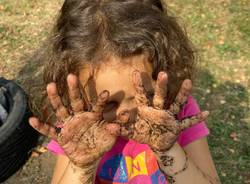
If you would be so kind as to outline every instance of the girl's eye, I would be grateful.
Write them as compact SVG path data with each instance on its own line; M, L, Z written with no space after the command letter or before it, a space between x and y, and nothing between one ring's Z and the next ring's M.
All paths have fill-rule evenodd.
M105 106L104 112L105 111L109 111L113 109L118 107L119 103L118 105L118 102L114 101L112 101L108 102Z

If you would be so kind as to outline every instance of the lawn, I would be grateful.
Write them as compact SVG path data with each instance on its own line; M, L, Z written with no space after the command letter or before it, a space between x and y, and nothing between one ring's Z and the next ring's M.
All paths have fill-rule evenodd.
M208 139L211 151L219 174L223 184L250 184L250 105L249 101L250 91L250 0L219 0L215 1L209 0L167 0L168 4L169 12L178 17L179 23L186 27L187 31L199 54L199 62L198 66L199 70L196 80L194 94L202 109L206 109L210 111L210 116L207 121L210 132ZM0 0L0 75L10 79L15 79L31 94L31 98L36 98L38 93L33 93L39 89L42 67L41 63L37 63L29 57L41 44L46 38L52 25L61 1L57 0L52 1L46 0L41 1L37 0ZM39 158L36 157L31 159L26 167L33 167L30 163ZM44 179L39 182L46 183Z

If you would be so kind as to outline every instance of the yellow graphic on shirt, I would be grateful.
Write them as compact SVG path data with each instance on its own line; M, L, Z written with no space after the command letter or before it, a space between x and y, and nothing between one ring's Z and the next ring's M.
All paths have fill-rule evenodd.
M148 173L146 165L145 152L143 152L139 154L133 159L132 158L127 156L125 157L127 168L128 174L128 178L129 180L138 175L148 175Z

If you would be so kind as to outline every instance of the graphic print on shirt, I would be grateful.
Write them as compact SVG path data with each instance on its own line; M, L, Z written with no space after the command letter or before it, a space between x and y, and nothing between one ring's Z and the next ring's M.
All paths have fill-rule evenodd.
M99 174L99 177L103 179L108 181L112 181L117 182L124 183L128 182L128 175L126 167L126 162L124 157L120 154L118 155L114 155L116 156L112 157L106 161L103 165Z
M130 156L125 156L121 154L117 155L116 155L105 161L101 168L100 172L98 174L101 183L110 184L119 184L130 183L132 184L144 182L142 183L147 184L166 184L166 181L164 176L160 171L158 166L157 161L151 150L147 150L140 153L133 158Z

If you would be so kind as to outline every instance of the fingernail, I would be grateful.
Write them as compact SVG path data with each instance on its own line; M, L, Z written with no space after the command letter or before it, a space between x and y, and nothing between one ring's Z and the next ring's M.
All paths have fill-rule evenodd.
M57 89L56 83L52 82L48 84L47 83L46 90L46 91L51 93L55 93L56 87Z
M105 90L100 94L101 99L106 99L108 97L109 93L109 91Z
M29 118L29 124L33 127L35 128L38 127L38 122L36 122L33 118Z
M164 72L159 72L158 76L160 80L161 79L162 80L167 78L167 74Z

